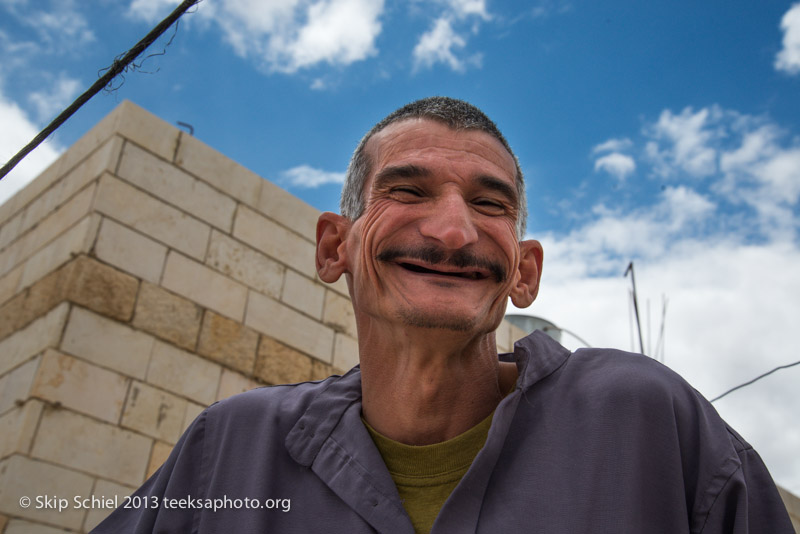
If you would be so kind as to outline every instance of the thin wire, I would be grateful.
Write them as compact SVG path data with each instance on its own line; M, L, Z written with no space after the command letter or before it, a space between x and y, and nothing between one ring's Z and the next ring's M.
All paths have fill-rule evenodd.
M800 364L800 361L798 361L793 363L785 365L779 366L749 381L734 387L730 389L724 393L711 400L712 403L739 389L749 385L779 370L789 368Z
M175 10L155 27L119 60L115 60L106 73L59 115L28 144L9 160L0 170L0 180L6 176L23 158L40 144L54 131L70 117L91 98L105 87L149 46L191 7L202 0L184 0Z

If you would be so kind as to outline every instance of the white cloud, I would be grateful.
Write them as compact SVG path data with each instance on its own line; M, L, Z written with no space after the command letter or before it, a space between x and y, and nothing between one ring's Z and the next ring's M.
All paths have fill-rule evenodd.
M796 3L786 12L782 18L780 26L784 33L783 38L783 49L777 54L774 65L777 70L781 70L793 75L800 73L800 3Z
M775 202L797 203L800 192L800 146L786 148L780 145L781 131L774 125L768 124L743 134L740 146L732 150L722 151L720 157L720 166L725 178L719 189L729 195L741 195L743 189L755 184L760 190L760 194L768 196Z
M8 100L0 93L0 122L3 126L0 130L0 162L4 164L29 142L33 139L39 130L15 103ZM0 204L4 203L18 191L29 183L57 158L62 149L49 143L45 142L29 154L5 177L0 182Z
M227 0L219 3L203 2L198 6L198 18L221 29L224 39L239 56L257 61L266 71L291 74L320 65L345 66L378 55L376 42L383 29L381 21L384 10L384 0L275 0L267 3L257 0ZM471 66L481 66L481 53L464 53L471 35L477 33L481 23L492 19L485 0L423 0L424 12L432 20L430 29L419 37L412 54L414 69L428 68L441 64L460 72ZM153 22L161 18L177 4L177 0L131 0L128 11L129 16ZM324 85L318 77L311 83L316 90Z
M689 106L676 116L669 110L664 110L655 124L649 127L647 134L652 140L646 147L646 153L656 165L655 171L666 177L679 170L696 177L708 176L716 172L716 152L710 144L720 136L714 125L723 112L717 107L704 108L695 112Z
M616 177L619 181L623 181L626 177L634 172L636 168L636 164L631 156L625 155L617 152L613 152L597 159L594 166L595 171L602 170Z
M382 11L382 1L368 0L330 0L309 6L307 22L297 33L296 39L287 46L287 56L285 60L290 69L297 69L323 62L346 65L366 58L377 53L373 43L382 30L378 17Z
M346 65L363 60L377 53L375 42L382 29L380 18L383 12L384 0L277 0L266 2L259 0L227 0L216 4L204 1L198 5L197 15L204 23L218 25L225 39L239 56L253 59L270 71L281 72L289 74L324 63L332 65ZM134 0L129 7L129 16L152 22L164 16L179 3L174 0Z
M487 10L485 0L446 0L454 15L460 18L465 18L471 16L477 16L485 20L490 20L491 16Z
M688 229L702 223L713 214L716 206L711 199L685 186L665 188L662 193L663 199L663 207L662 211L666 216L662 220L673 234L686 233Z
M384 7L384 0L276 0L269 2L258 0L227 0L217 4L205 2L199 4L198 13L204 21L218 25L225 39L239 56L253 59L270 71L290 74L325 63L336 66L345 66L377 54L375 43L383 28L380 20ZM140 4L136 11L143 14L162 9L167 0L134 0Z
M69 104L78 93L81 87L79 80L70 78L62 73L57 80L51 82L54 86L48 91L37 91L30 94L28 98L30 102L36 110L37 118L41 121L50 121Z
M750 131L744 133L740 146L721 155L720 160L720 168L725 173L729 173L736 172L740 169L749 167L758 162L775 154L775 143L780 134L774 125L763 125Z
M605 154L595 160L594 168L595 172L602 170L615 177L621 182L636 170L636 163L632 157L621 152L630 149L634 145L629 138L613 138L593 147L592 154Z
M465 38L455 32L449 18L441 17L435 21L433 27L427 32L421 36L413 51L413 56L415 68L424 67L430 68L437 63L443 63L449 66L453 71L463 71L466 63L457 57L454 51L465 47L466 43Z
M706 181L714 192L733 206L748 206L756 215L742 231L750 234L754 232L778 240L794 239L800 226L795 214L800 194L800 139L791 137L777 125L766 118L747 115L713 106L695 111L688 107L678 114L665 109L656 122L644 128L645 155L653 166L652 170L655 175L676 180L687 177ZM743 218L751 215L742 213Z
M748 206L754 209L757 217L750 224L762 233L776 240L792 240L797 234L799 224L794 214L800 195L800 147L795 140L795 145L784 146L781 141L786 135L775 124L761 124L741 133L741 142L732 148L720 150L720 167L722 175L714 184L714 189L732 203Z
M775 202L784 202L788 204L797 204L800 193L800 147L787 150L780 150L771 157L767 158L753 169L753 174L763 186L762 190Z
M281 180L289 186L307 188L314 188L329 184L340 184L344 183L345 173L341 172L332 172L314 168L307 165L301 165L281 172Z
M628 138L613 138L597 145L592 149L592 153L595 154L606 152L618 152L630 149L633 145L632 141Z
M467 47L469 33L476 34L480 28L480 22L491 20L492 16L487 10L485 0L441 0L437 3L443 4L444 8L441 14L435 18L429 30L421 35L412 53L413 67L416 72L421 68L431 68L437 64L444 64L454 71L459 72L465 71L468 66L480 67L482 63L482 54L478 53L463 55L462 51Z
M223 31L223 36L240 56L262 58L274 48L285 47L292 34L296 32L299 26L300 11L304 4L303 0L277 0L273 2L262 2L258 0L230 0L220 4L203 4L198 12L212 17L219 25Z
M559 268L554 275L559 279L589 276L605 276L619 269L618 265L634 257L646 258L654 260L662 256L669 248L671 243L682 236L690 236L696 234L696 229L703 228L716 209L715 203L710 199L685 186L664 188L657 203L626 212L619 209L612 210L601 204L594 207L591 222L560 238L546 235L543 240L549 244L548 262L558 262Z

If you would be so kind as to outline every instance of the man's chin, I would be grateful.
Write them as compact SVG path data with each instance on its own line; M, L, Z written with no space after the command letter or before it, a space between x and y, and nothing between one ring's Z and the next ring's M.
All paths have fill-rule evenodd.
M400 318L407 326L419 328L447 330L457 332L470 332L474 330L477 325L477 318L454 315L441 315L417 311L402 310L400 313Z

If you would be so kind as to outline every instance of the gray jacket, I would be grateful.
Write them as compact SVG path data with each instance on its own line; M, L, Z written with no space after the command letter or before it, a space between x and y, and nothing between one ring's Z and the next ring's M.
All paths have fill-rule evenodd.
M440 512L431 532L440 534L489 533L752 533L789 534L794 532L776 489L758 454L720 418L712 406L676 374L650 358L611 350L583 349L572 354L539 331L516 343L515 353L500 358L516 361L520 373L516 389L499 404L485 445ZM356 367L345 375L318 382L260 388L214 404L201 414L186 432L162 468L128 501L92 532L101 533L373 533L414 534L387 469L361 421L360 370Z

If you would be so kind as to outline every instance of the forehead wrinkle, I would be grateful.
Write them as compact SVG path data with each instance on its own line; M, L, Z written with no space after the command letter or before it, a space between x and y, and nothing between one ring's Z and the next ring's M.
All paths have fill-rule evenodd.
M378 172L374 178L373 183L373 188L382 188L397 179L420 178L426 178L433 175L434 171L426 167L413 164L402 164L404 165L390 166L385 168ZM497 192L504 196L509 202L516 203L518 199L516 189L504 180L488 174L479 174L471 180L484 188Z

